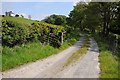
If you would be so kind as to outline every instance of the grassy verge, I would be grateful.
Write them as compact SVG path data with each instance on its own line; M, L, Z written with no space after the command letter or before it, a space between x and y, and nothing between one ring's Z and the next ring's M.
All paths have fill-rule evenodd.
M69 66L68 65L75 62L79 59L80 59L80 58L83 54L87 53L87 52L89 45L89 37L86 37L86 39L84 43L80 49L76 52L74 53L70 56L65 64L65 66Z
M98 37L97 37L95 38L98 44L100 53L99 57L100 65L101 73L100 74L100 78L119 78L119 74L118 76L119 72L119 69L118 69L120 61L119 60L118 56L111 54L113 53L108 50L108 45L104 42Z
M2 52L2 71L4 71L15 67L29 62L36 61L36 60L45 58L49 56L57 53L67 48L76 42L75 40L70 40L72 41L67 42L69 41L64 42L64 44L59 48L55 48L51 46L47 45L43 45L39 42L29 43L24 45L18 46L11 48L7 47L3 47Z

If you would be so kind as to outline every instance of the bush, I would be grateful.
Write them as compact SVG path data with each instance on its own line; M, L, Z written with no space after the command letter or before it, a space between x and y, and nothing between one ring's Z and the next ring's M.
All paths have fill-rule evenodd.
M56 47L60 47L61 43L60 42L59 36L60 38L59 33L62 32L63 28L61 26L57 26L49 24L42 22L35 22L37 23L33 23L31 29L31 35L29 35L33 37L30 37L34 40L38 40L42 43L49 43L51 46Z
M41 35L41 29L37 23L33 23L31 27L30 28L29 40L32 41L37 41L38 39Z
M13 47L20 44L23 44L27 42L41 41L39 42L44 43L48 44L48 43L54 47L59 47L61 43L60 44L59 33L63 31L63 27L62 26L58 26L50 24L43 22L35 22L30 25L31 24L27 24L16 21L10 20L2 20L2 26L3 30L2 35L3 46L6 46ZM49 35L52 34L54 35Z
M2 44L8 46L12 47L18 44L22 44L26 42L27 32L24 26L23 28L23 25L12 21L2 21L2 29L3 27L2 34L2 42L3 40Z

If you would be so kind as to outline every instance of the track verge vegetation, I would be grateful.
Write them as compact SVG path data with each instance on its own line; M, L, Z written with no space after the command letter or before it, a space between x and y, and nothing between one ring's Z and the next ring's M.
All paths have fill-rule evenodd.
M99 37L96 36L95 38L98 44L99 48L100 55L99 55L100 69L101 69L100 78L119 78L119 72L120 74L119 69L119 62L120 64L119 56L117 54L113 53L108 49L108 45Z
M89 36L86 36L85 39L85 41L81 48L76 52L74 53L70 56L65 64L65 66L67 66L75 62L79 59L80 59L80 58L83 54L87 53L87 52L89 45Z
M45 58L54 54L56 54L72 45L77 41L74 40L70 40L72 41L66 42L68 41L64 42L62 46L58 48L55 48L51 46L47 45L43 45L39 42L35 42L26 44L24 45L18 46L12 47L14 48L4 47L2 53L3 51L2 60L2 71L3 71L13 68L17 66L19 66L26 63L31 62L33 62L39 59L41 59Z

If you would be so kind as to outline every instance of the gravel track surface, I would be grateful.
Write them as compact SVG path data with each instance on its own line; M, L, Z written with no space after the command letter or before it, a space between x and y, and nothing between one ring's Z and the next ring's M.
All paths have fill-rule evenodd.
M17 67L13 69L6 71L1 74L3 74L3 78L99 78L99 74L100 72L98 58L99 55L98 48L97 44L93 38L90 39L90 46L86 54L81 57L77 62L76 60L76 63L71 64L68 66L64 67L65 63L70 56L75 52L80 49L81 45L82 46L84 42L84 37L81 37L79 41L74 45L67 49L59 53L60 54L53 55L47 58L40 60L38 60L38 61L26 64L19 67Z

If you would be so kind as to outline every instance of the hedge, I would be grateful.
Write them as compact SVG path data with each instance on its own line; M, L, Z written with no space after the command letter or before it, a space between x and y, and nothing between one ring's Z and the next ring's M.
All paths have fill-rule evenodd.
M65 29L61 26L58 26L50 24L43 22L37 22L37 21L29 25L30 24L21 23L16 21L8 20L2 20L2 42L3 46L6 46L13 47L17 45L24 44L28 42L39 41L42 43L46 43L51 45L55 47L59 47L60 45L60 36L59 34Z

